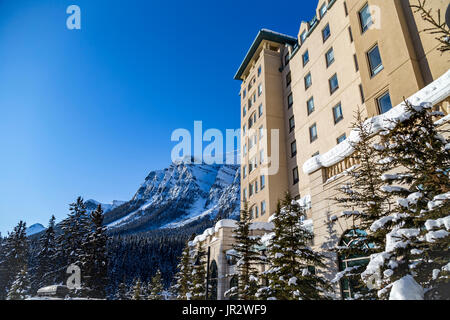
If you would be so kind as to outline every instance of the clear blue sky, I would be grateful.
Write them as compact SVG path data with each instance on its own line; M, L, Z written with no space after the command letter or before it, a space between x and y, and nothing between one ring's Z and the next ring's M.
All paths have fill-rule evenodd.
M130 199L149 171L166 167L170 164L170 152L175 143L170 141L171 132L177 128L192 129L194 120L203 120L203 128L239 128L239 83L232 78L259 29L266 28L296 36L301 21L312 18L317 1L283 1L275 8L273 1L218 1L70 0L0 0L0 233L5 234L21 219L30 224L39 222L46 225L52 213L60 220L68 213L68 205L79 195L105 202ZM71 3L81 7L82 30L66 29L66 9Z

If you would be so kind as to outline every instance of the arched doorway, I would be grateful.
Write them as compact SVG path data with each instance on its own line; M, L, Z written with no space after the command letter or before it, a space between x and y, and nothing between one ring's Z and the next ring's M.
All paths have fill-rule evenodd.
M342 247L353 248L363 251L368 251L371 245L367 243L367 233L363 230L357 229L353 229L346 232L342 237L339 245ZM340 281L341 294L343 299L354 298L356 293L363 293L368 289L357 279L343 277ZM369 263L370 259L368 255L351 254L344 255L346 254L338 255L339 271L344 271L346 268L360 266L365 266Z
M218 271L217 264L215 260L214 259L211 263L210 268L210 282L209 295L208 299L211 300L217 300L218 296L217 297L218 289Z

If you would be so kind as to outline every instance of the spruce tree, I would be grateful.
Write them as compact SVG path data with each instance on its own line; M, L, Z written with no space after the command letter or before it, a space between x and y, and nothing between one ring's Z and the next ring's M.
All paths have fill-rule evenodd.
M197 248L195 262L192 269L192 282L190 290L187 294L188 300L205 300L206 282L206 261L205 257L206 255L200 243Z
M353 232L347 233L347 237L351 238L352 246L336 246L333 251L342 257L364 257L379 252L384 245L386 232L382 229L375 233L371 232L370 228L374 222L383 217L390 215L390 209L392 201L389 193L383 192L382 187L385 183L383 174L388 170L389 166L385 164L381 155L382 146L375 141L372 122L362 118L361 112L358 108L355 121L352 125L353 129L358 135L356 142L349 142L354 150L351 158L356 165L346 173L351 179L339 188L339 195L332 200L346 210L341 215L350 220L353 226ZM352 291L356 292L354 299L372 299L377 296L365 286L360 274L365 271L366 265L362 264L356 264L340 272L334 281L338 281L343 277L347 278L352 287Z
M5 298L5 294L12 284L16 277L27 265L29 246L26 234L26 223L21 220L18 224L3 242L2 248L3 254L3 259L0 263L0 272L1 270L0 278L3 288L1 293L0 291L0 297Z
M136 279L130 293L131 293L131 300L143 300L144 297L142 295L142 283L140 279Z
M178 300L187 300L187 293L189 292L192 285L192 260L190 254L190 248L188 243L186 243L185 247L182 254L180 261L178 265L178 271L174 277L175 283L173 290Z
M371 257L371 262L362 277L368 282L373 277L377 278L378 295L382 298L388 298L395 283L401 279L412 279L426 289L425 298L450 299L447 270L450 259L448 248L450 243L448 218L450 210L450 183L449 179L450 163L450 155L449 140L443 136L449 133L435 124L435 116L442 116L440 112L433 112L430 104L415 106L406 101L401 120L390 120L382 134L383 155L391 160L390 165L396 173L383 176L389 184L382 188L399 198L393 209L394 215L386 218L382 218L375 222L371 229L376 230L386 229L390 231L387 235L384 251Z
M30 291L30 281L26 266L24 266L20 272L17 275L8 292L7 296L7 300L24 300L29 297Z
M92 297L99 298L104 298L106 294L105 289L108 280L107 275L108 260L106 248L108 238L106 232L106 228L103 224L103 211L100 204L97 208L90 216L90 221L89 232L83 244L83 253L81 257L81 264L83 272L83 277L86 283L86 286L90 289Z
M326 279L317 274L315 268L325 268L324 259L320 254L313 251L310 246L314 236L312 232L305 227L303 220L306 216L305 211L296 201L293 201L290 195L287 193L282 202L278 202L278 207L273 220L275 226L274 231L274 235L269 244L268 248L270 267L267 272L269 281L269 285L266 294L270 299L285 300L308 300L323 299L327 298L330 287Z
M54 283L54 275L51 274L54 270L55 258L57 251L56 239L55 232L55 218L52 214L48 227L45 232L39 240L40 250L37 258L38 264L36 272L36 277L37 287L39 288L50 285Z
M122 282L118 285L117 290L115 295L115 299L118 300L129 300L129 297L128 288L126 284L127 283Z
M148 300L163 300L164 298L163 296L164 286L162 282L162 275L159 269L158 269L155 275L153 276L149 285L149 289Z
M238 280L238 286L229 290L228 295L237 295L238 299L243 300L252 300L256 299L256 294L259 288L259 278L257 266L263 262L261 255L257 248L261 245L258 237L252 235L250 228L251 224L251 218L247 203L245 201L244 207L241 213L240 219L237 223L237 227L233 231L233 237L235 240L235 244L233 244L233 248L236 252L238 260L237 264Z
M58 259L60 275L60 281L64 281L67 267L72 264L76 264L81 267L81 258L83 254L84 243L86 239L86 236L89 231L89 220L84 202L82 198L78 196L76 202L70 204L70 212L67 218L63 220L60 224L62 232L57 238L58 248Z

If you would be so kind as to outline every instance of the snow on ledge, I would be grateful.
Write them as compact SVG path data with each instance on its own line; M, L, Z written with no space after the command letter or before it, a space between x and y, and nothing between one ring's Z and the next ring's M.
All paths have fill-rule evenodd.
M329 167L335 165L349 156L355 151L351 144L359 142L359 135L357 131L352 130L347 140L334 147L325 154L316 156L306 161L303 165L303 172L306 174L310 174L324 167ZM407 99L412 105L420 105L424 103L429 103L434 105L440 102L450 96L450 69L445 74ZM386 113L374 117L367 120L366 123L371 125L372 133L375 134L387 127L392 122L389 120L401 120L405 118L405 110L406 104L403 102ZM449 119L447 119L441 122L445 122Z

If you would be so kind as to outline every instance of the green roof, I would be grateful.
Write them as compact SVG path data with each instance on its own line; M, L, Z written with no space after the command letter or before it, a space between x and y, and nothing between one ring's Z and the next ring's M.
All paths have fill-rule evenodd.
M235 80L241 80L242 75L244 71L254 55L258 48L261 42L264 40L272 41L277 43L295 45L297 42L297 38L286 35L279 33L266 29L261 29L258 34L246 55L245 58L234 77Z

